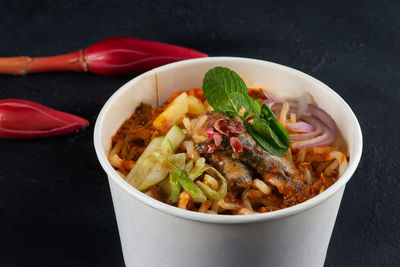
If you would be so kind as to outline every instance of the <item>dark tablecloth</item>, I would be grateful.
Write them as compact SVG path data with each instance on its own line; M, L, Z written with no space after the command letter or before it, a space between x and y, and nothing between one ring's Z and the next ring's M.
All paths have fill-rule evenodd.
M290 66L316 77L339 93L352 108L360 122L364 137L364 153L359 167L346 189L327 255L326 266L395 266L400 264L400 201L399 162L397 158L399 150L400 60L400 4L395 1L315 1L217 1L85 1L0 1L0 27L1 31L0 56L44 56L74 51L106 38L124 36L167 42L200 50L212 56L236 56L262 59ZM0 140L0 266L124 266L111 198L106 177L98 162L94 151L92 137L95 120L102 106L115 90L128 81L131 77L113 78L81 73L48 73L20 77L0 75L0 98L20 98L35 101L51 107L87 118L92 123L89 128L77 134L30 140Z

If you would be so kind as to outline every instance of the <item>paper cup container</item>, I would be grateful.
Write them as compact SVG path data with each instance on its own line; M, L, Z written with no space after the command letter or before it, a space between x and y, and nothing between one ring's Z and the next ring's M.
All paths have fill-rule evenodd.
M362 136L358 121L352 111L342 98L321 82L301 72L281 65L255 59L223 57L215 57L183 61L163 66L143 74L133 79L116 91L103 107L96 122L94 137L95 148L100 162L108 176L126 266L295 266L323 266L329 242L345 186L358 165L362 150ZM154 106L166 100L172 93L182 90L201 87L205 72L216 65L230 68L239 74L250 88L264 88L272 90L279 95L293 97L300 96L306 89L312 94L320 107L324 109L335 119L348 147L350 158L349 167L336 183L319 195L305 202L286 209L261 214L236 216L203 214L179 209L160 202L149 197L134 188L118 175L108 161L106 156L110 148L110 141L112 136L123 122L133 113L137 105L144 102Z

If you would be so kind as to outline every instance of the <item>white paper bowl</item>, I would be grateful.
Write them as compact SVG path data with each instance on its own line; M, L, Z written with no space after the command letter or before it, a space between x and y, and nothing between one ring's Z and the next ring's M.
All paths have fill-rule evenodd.
M163 66L143 74L133 79L116 91L103 107L96 122L94 134L94 144L98 158L108 177L121 240L124 259L127 266L306 266L323 266L330 238L345 186L358 165L362 150L362 135L358 121L350 108L343 99L323 83L299 71L277 64L253 59L226 57L215 57L183 61ZM216 66L222 66L230 68L239 74L250 88L266 88L272 90L281 96L297 97L307 90L313 95L319 106L326 110L336 121L347 143L350 157L349 167L336 183L319 195L305 202L289 208L262 214L237 216L204 214L182 210L155 200L135 189L118 175L108 161L106 155L109 150L111 138L123 121L131 115L139 103L146 102L154 106L165 101L173 92L193 88L200 88L206 71Z

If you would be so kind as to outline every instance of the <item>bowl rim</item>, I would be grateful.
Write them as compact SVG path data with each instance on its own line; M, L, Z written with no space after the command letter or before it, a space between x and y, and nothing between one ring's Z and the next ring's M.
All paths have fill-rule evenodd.
M106 102L102 108L97 118L94 129L94 144L96 153L99 161L102 167L108 176L109 180L114 182L129 195L139 201L152 208L172 216L179 217L183 219L192 220L206 223L227 224L240 224L255 223L274 220L294 215L303 212L324 202L345 186L354 173L359 163L362 152L363 142L361 129L358 121L354 113L348 105L338 94L325 84L309 75L295 69L276 63L257 59L238 57L209 57L205 58L191 59L168 64L148 71L132 79L119 88ZM115 170L111 165L108 160L101 144L101 130L105 114L107 113L109 107L114 100L134 83L144 76L154 72L161 71L180 66L190 65L193 63L218 63L218 61L229 61L241 63L260 63L269 65L275 68L296 74L315 83L333 97L335 97L341 102L349 115L351 120L355 123L356 135L356 141L354 145L354 152L348 167L339 180L322 193L306 201L290 207L270 212L248 215L220 215L200 213L181 209L154 199L139 191L124 180Z

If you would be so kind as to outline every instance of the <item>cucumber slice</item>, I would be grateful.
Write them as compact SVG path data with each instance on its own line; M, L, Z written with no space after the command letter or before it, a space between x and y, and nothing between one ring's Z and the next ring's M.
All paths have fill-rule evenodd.
M201 157L196 162L193 168L189 171L188 172L188 177L193 181L203 173L203 170L205 166L205 158Z
M127 182L131 184L135 187L137 188L138 186L142 184L143 180L147 175L153 165L155 164L156 160L147 159L150 154L157 150L160 146L164 138L163 136L159 136L154 138L147 147L139 158L136 163L132 169L128 174L126 178Z
M160 148L161 153L165 155L169 155L173 153L181 144L185 138L185 134L184 133L178 126L174 125L173 125L168 132L160 145L161 149Z
M169 173L184 167L186 158L185 153L181 153L177 154L169 155L168 158L165 157L160 153L156 151L151 154L148 157L144 162L143 167L145 173L147 173L141 185L137 187L140 190L144 190L148 188L153 185L157 184L163 181ZM148 165L147 162L151 162ZM150 169L147 167L150 166Z
M179 175L177 169L169 174L169 182L171 190L170 199L171 202L174 203L178 202L181 189L181 185L179 183Z
M156 163L148 174L145 178L142 183L138 188L138 190L142 191L147 189L152 186L159 183L165 179L168 175L168 173L169 171L165 168L158 162L159 163Z
M186 157L185 153L178 153L180 154L175 154L168 156L168 161L170 162L178 168L180 169L184 169L185 165Z
M194 164L193 160L191 160L186 164L184 169L186 173L190 172L193 168Z
M176 148L180 146L185 137L184 133L178 126L173 125L165 137L157 137L152 140L136 163L132 170L127 176L127 181L139 190L145 190L153 185L157 184L164 180L170 172L177 168L184 168L186 158L184 153L177 154L173 154Z
M188 191L192 198L195 202L203 203L204 202L208 200L200 188L187 176L183 170L179 170L178 172L179 176L179 182L186 191Z

